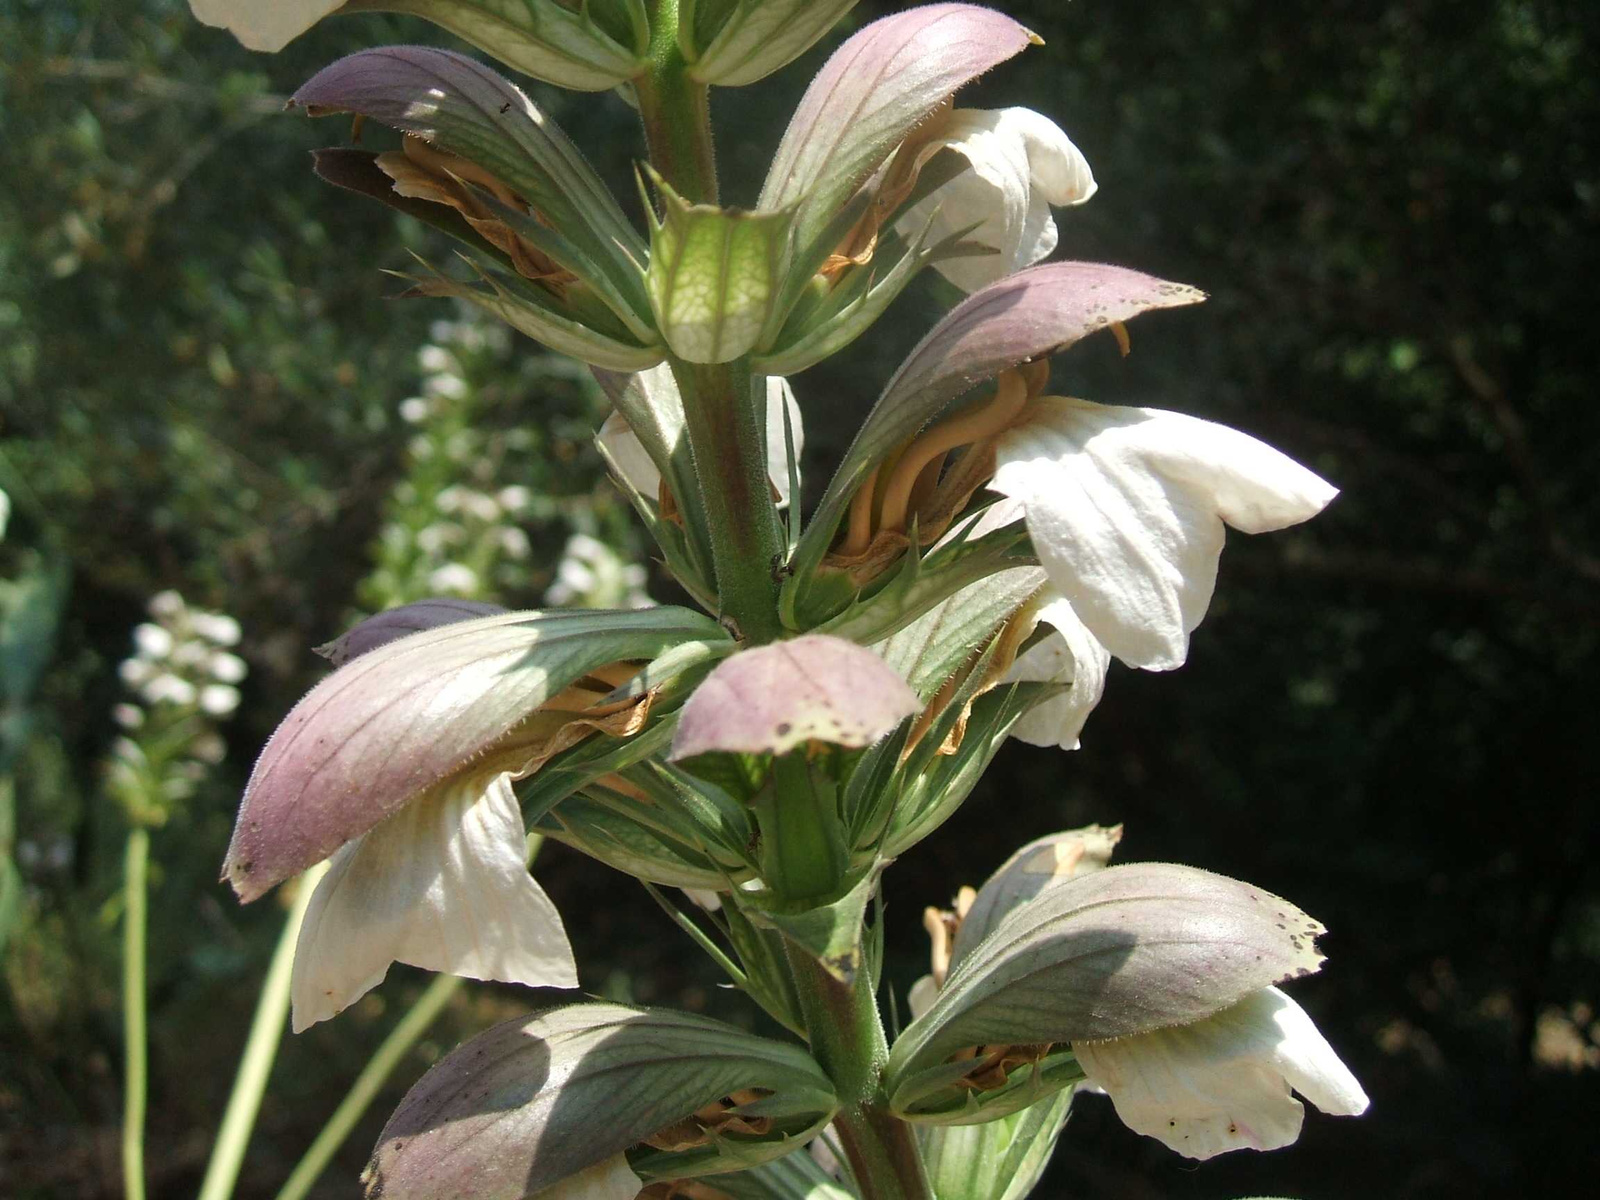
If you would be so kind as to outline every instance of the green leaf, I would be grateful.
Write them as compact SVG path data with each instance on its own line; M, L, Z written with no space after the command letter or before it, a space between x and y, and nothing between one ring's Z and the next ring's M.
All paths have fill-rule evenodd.
M802 1148L784 1157L746 1171L717 1176L713 1187L735 1200L856 1200L856 1194L826 1172L806 1149Z
M673 1179L750 1167L788 1153L827 1124L837 1106L832 1086L804 1050L690 1014L595 1003L548 1010L496 1026L461 1046L428 1072L409 1092L384 1128L365 1177L367 1194L391 1200L523 1200L624 1151L641 1177ZM750 1088L767 1094L736 1106L734 1114L767 1126L766 1132L710 1128L702 1144L668 1152L639 1145L667 1129L694 1131L678 1124L707 1105Z
M743 893L737 898L752 921L778 930L793 943L816 959L826 972L842 983L851 984L862 964L861 941L863 920L867 904L875 893L877 871L867 872L838 897L826 903L801 907L786 904L781 898L762 893Z
M825 35L858 0L739 0L735 5L698 4L685 0L679 27L679 43L691 66L689 75L700 82L724 86L740 86L756 82L797 58ZM714 30L706 28L714 22L693 19L700 8L728 10Z
M653 221L647 285L658 328L676 355L692 363L723 363L738 358L753 349L767 320L782 277L791 216L788 211L752 212L687 202L656 173L646 167L662 201L663 217Z
M641 74L647 67L648 24L641 0L608 0L607 7L614 10L604 28L590 16L591 3L576 10L555 0L348 0L342 12L375 11L421 16L527 75L564 87L585 91L605 91Z

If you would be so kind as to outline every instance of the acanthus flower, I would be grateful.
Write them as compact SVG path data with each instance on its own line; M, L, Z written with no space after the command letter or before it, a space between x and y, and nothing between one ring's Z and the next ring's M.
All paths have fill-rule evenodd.
M1235 1149L1273 1150L1297 1140L1304 1116L1303 1104L1291 1095L1291 1088L1329 1115L1361 1115L1370 1104L1364 1090L1301 1007L1275 986L1253 993L1231 1007L1195 1023L1113 1040L1074 1042L1073 1050L1089 1081L1109 1093L1120 1119L1133 1130L1156 1138L1182 1155L1201 1160Z

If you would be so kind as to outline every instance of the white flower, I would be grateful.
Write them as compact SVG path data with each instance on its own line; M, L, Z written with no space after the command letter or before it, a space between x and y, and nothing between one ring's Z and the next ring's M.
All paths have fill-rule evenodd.
M239 642L241 635L241 629L237 620L224 614L205 612L194 612L191 618L191 623L194 630L203 637L221 646L232 646Z
M130 658L119 663L118 674L124 684L133 688L138 688L152 678L156 672L155 666L148 661L140 658Z
M196 689L192 683L176 675L168 673L159 675L145 683L140 689L140 695L150 704L171 703L182 706L192 704L196 698Z
M134 631L134 641L137 654L146 659L162 659L170 655L174 647L174 638L170 631L161 626L149 623L144 623L137 626Z
M1183 664L1189 635L1204 615L1213 592L1226 524L1249 534L1279 529L1310 519L1333 499L1338 490L1302 466L1256 439L1225 426L1161 410L1100 405L1077 399L1045 396L1031 404L1024 422L1001 436L996 449L998 468L989 487L1022 503L1031 540L1051 580L1092 635L1114 655L1135 667L1163 671Z
M294 1031L337 1014L383 980L392 961L477 979L569 988L577 986L575 963L557 911L526 869L524 820L506 773L488 780L460 780L413 802L335 853L310 902L297 942L292 987Z
M430 406L427 399L420 397L411 397L402 401L399 407L399 414L402 420L411 424L416 424L422 422L429 416Z
M477 574L470 568L462 564L448 564L433 571L429 576L429 590L437 594L462 595L470 594L477 589L479 582Z
M346 0L190 0L191 10L202 23L230 30L245 48L259 51L275 52L343 4Z
M115 705L112 710L113 718L118 725L126 729L138 729L144 724L145 716L144 710L136 705L124 702Z
M767 379L766 430L769 478L777 493L779 508L789 502L789 473L784 412L788 413L789 431L797 461L803 449L804 437L800 409L787 379L770 375ZM606 419L596 437L628 484L646 498L653 500L659 495L660 474L637 437L620 414L614 411ZM677 390L668 367L660 366L638 374L643 388Z
M1071 684L1067 692L1034 706L1011 727L1010 736L1035 746L1052 746L1067 750L1078 749L1082 727L1102 697L1111 655L1078 618L1069 601L1058 595L1047 600L1037 611L1037 620L1052 627L1053 632L1018 656L1003 682L1038 682Z
M996 254L945 260L935 265L951 282L970 292L1043 259L1056 247L1058 235L1050 207L1083 204L1098 188L1085 157L1054 122L1032 110L1020 107L997 110L955 110L940 131L917 155L924 163L938 150L947 148L966 158L970 167L912 207L896 225L902 234L917 236L932 219L931 239L936 242L975 225L963 238L994 249Z
M180 594L170 589L159 593L152 597L148 604L148 611L158 618L173 619L183 612L186 606Z
M221 651L211 654L208 660L208 669L212 678L218 682L228 684L240 683L248 674L248 667L244 660L236 655Z
M1110 1041L1074 1043L1074 1051L1089 1080L1109 1094L1123 1123L1189 1157L1203 1160L1236 1148L1277 1149L1297 1140L1304 1115L1303 1105L1291 1095L1291 1088L1331 1115L1359 1115L1370 1103L1362 1088L1306 1014L1293 1000L1276 988L1266 988L1205 1020L1188 1025Z
M202 711L213 717L226 717L237 709L241 696L236 688L223 684L210 684L200 689L198 695L198 704Z

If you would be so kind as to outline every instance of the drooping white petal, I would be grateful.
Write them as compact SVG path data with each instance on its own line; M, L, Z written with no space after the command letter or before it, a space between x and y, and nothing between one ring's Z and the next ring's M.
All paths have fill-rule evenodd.
M559 1183L538 1193L538 1200L636 1200L645 1183L632 1171L624 1154L618 1154L563 1180Z
M341 6L345 0L190 0L190 6L196 18L206 25L228 29L247 49L270 52L281 50L286 44Z
M1075 1055L1091 1081L1109 1094L1123 1123L1189 1157L1203 1160L1237 1148L1276 1149L1296 1141L1305 1114L1291 1087L1331 1115L1359 1115L1369 1103L1357 1081L1299 1006L1277 988L1266 988L1210 1018L1194 1024L1112 1041L1073 1044Z
M914 982L907 994L907 1004L912 1020L918 1019L933 1006L941 990L940 985L931 973L920 977Z
M412 803L337 852L311 900L297 943L292 986L293 1026L296 1032L338 1013L383 980L392 961L477 979L559 987L577 987L576 967L557 911L525 867L525 826L507 774L480 780L445 786Z
M1059 396L1037 400L1026 422L1002 436L997 447L998 468L990 487L1023 503L1031 540L1051 579L1095 638L1129 665L1155 670L1175 669L1185 660L1189 633L1199 624L1211 600L1226 523L1249 534L1278 529L1309 519L1329 503L1338 491L1306 468L1258 440L1225 426L1162 410L1107 406Z
M800 409L788 380L776 376L767 378L766 430L769 476L779 496L778 504L780 508L789 502L789 473L784 421L785 410L789 413L790 430L797 461L805 443ZM603 423L597 437L625 480L644 497L653 499L659 494L660 474L640 441L620 414L613 411ZM655 379L651 386L674 386L669 367L662 365L640 374Z
M1012 727L1009 735L1032 745L1077 749L1082 728L1103 694L1111 654L1088 630L1065 598L1058 597L1041 606L1036 617L1055 631L1019 656L1005 679L1009 682L1071 683L1070 690L1033 708Z
M1058 236L1050 207L1081 204L1092 196L1097 186L1085 157L1055 123L1037 112L1021 107L996 110L957 110L948 117L945 128L918 155L924 162L938 149L950 148L968 160L968 169L908 210L899 223L901 232L918 233L932 220L931 234L935 241L976 225L964 238L994 249L997 254L940 261L936 268L959 287L971 292L1045 258L1055 248Z

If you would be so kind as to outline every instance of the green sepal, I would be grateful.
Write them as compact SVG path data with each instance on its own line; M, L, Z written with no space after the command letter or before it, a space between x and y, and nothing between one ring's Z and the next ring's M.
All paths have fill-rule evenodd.
M918 1139L929 1178L940 1200L1024 1200L1039 1183L1070 1113L1075 1091L1066 1088L1009 1116L975 1125L967 1124L918 1125Z
M914 241L886 234L871 262L853 271L822 298L817 307L798 307L770 348L754 358L756 368L770 374L788 376L798 373L838 353L869 330L923 267L944 258L959 256L965 244L960 233L929 246L926 229Z
M893 1100L896 1116L914 1124L934 1126L974 1126L1010 1117L1045 1101L1085 1079L1084 1073L1069 1048L1062 1046L1037 1061L1012 1067L1003 1084L990 1090L976 1091L959 1083L975 1065L972 1061L945 1062L910 1076L897 1086Z
M525 74L559 86L582 91L605 91L642 74L648 67L648 19L641 0L589 0L576 10L553 0L347 0L343 12L376 11L421 16Z
M808 902L837 890L849 865L849 850L839 815L837 786L829 772L808 761L806 748L775 756L767 782L753 799L753 809L761 831L760 845L761 875L770 892L788 902Z
M884 659L925 700L931 700L944 684L973 657L974 648L986 644L1047 582L1043 570L1035 567L1013 567L980 576L981 587L969 582L904 625L876 647ZM943 579L942 573L933 575L934 581ZM869 614L863 612L858 620L864 620Z
M845 984L851 984L863 965L862 926L867 904L875 893L878 871L868 870L834 898L821 904L801 905L766 892L740 892L738 901L753 923L777 929L789 942L814 958L830 976Z
M674 1011L589 1002L551 1009L496 1026L456 1049L413 1086L385 1127L364 1178L368 1195L397 1200L524 1200L625 1151L634 1170L646 1178L674 1179L745 1169L792 1152L826 1126L838 1106L833 1087L803 1048L755 1036L712 1019ZM720 1099L751 1088L769 1093L732 1111L741 1116L770 1118L768 1133L711 1131L704 1144L667 1152L640 1144Z
M625 340L625 335L610 336L573 317L571 298L565 305L545 290L511 273L497 270L464 254L462 258L477 271L478 284L449 277L418 256L418 262L431 273L423 277L393 272L413 285L403 296L447 296L464 300L550 348L593 365L617 371L636 372L660 363L664 354L659 346L645 346Z
M767 320L782 278L792 211L754 212L687 202L651 168L644 167L661 201L662 215L651 219L651 246L647 285L657 326L676 356L693 363L724 363L738 358L753 349Z
M726 935L747 978L751 994L764 1009L783 1025L795 1031L803 1031L803 1017L784 948L783 935L775 928L759 925L751 919L733 898L725 897L720 913Z
M1130 1036L1203 1020L1257 990L1316 970L1323 961L1313 942L1324 928L1288 902L1245 883L1189 867L1147 863L1113 867L1069 879L1011 910L951 971L932 1007L903 1031L892 1050L885 1079L892 1109L903 1116L955 1110L957 1099L941 1096L940 1072L957 1069L950 1056L971 1046L1052 1045Z
M843 572L826 572L816 588L807 589L791 578L780 596L780 611L800 622L813 621L816 631L865 644L875 644L891 637L972 585L1037 561L1022 525L1016 524L971 539L961 536L927 553L918 547L914 538L897 567L858 589L852 587L846 606L836 607L839 588L829 582L844 579Z
M856 1193L826 1172L807 1150L801 1149L784 1157L745 1171L717 1176L714 1187L735 1200L856 1200Z
M719 861L704 842L661 818L651 805L594 784L564 799L540 819L535 829L620 871L659 885L714 890L727 887L741 875L739 863Z

